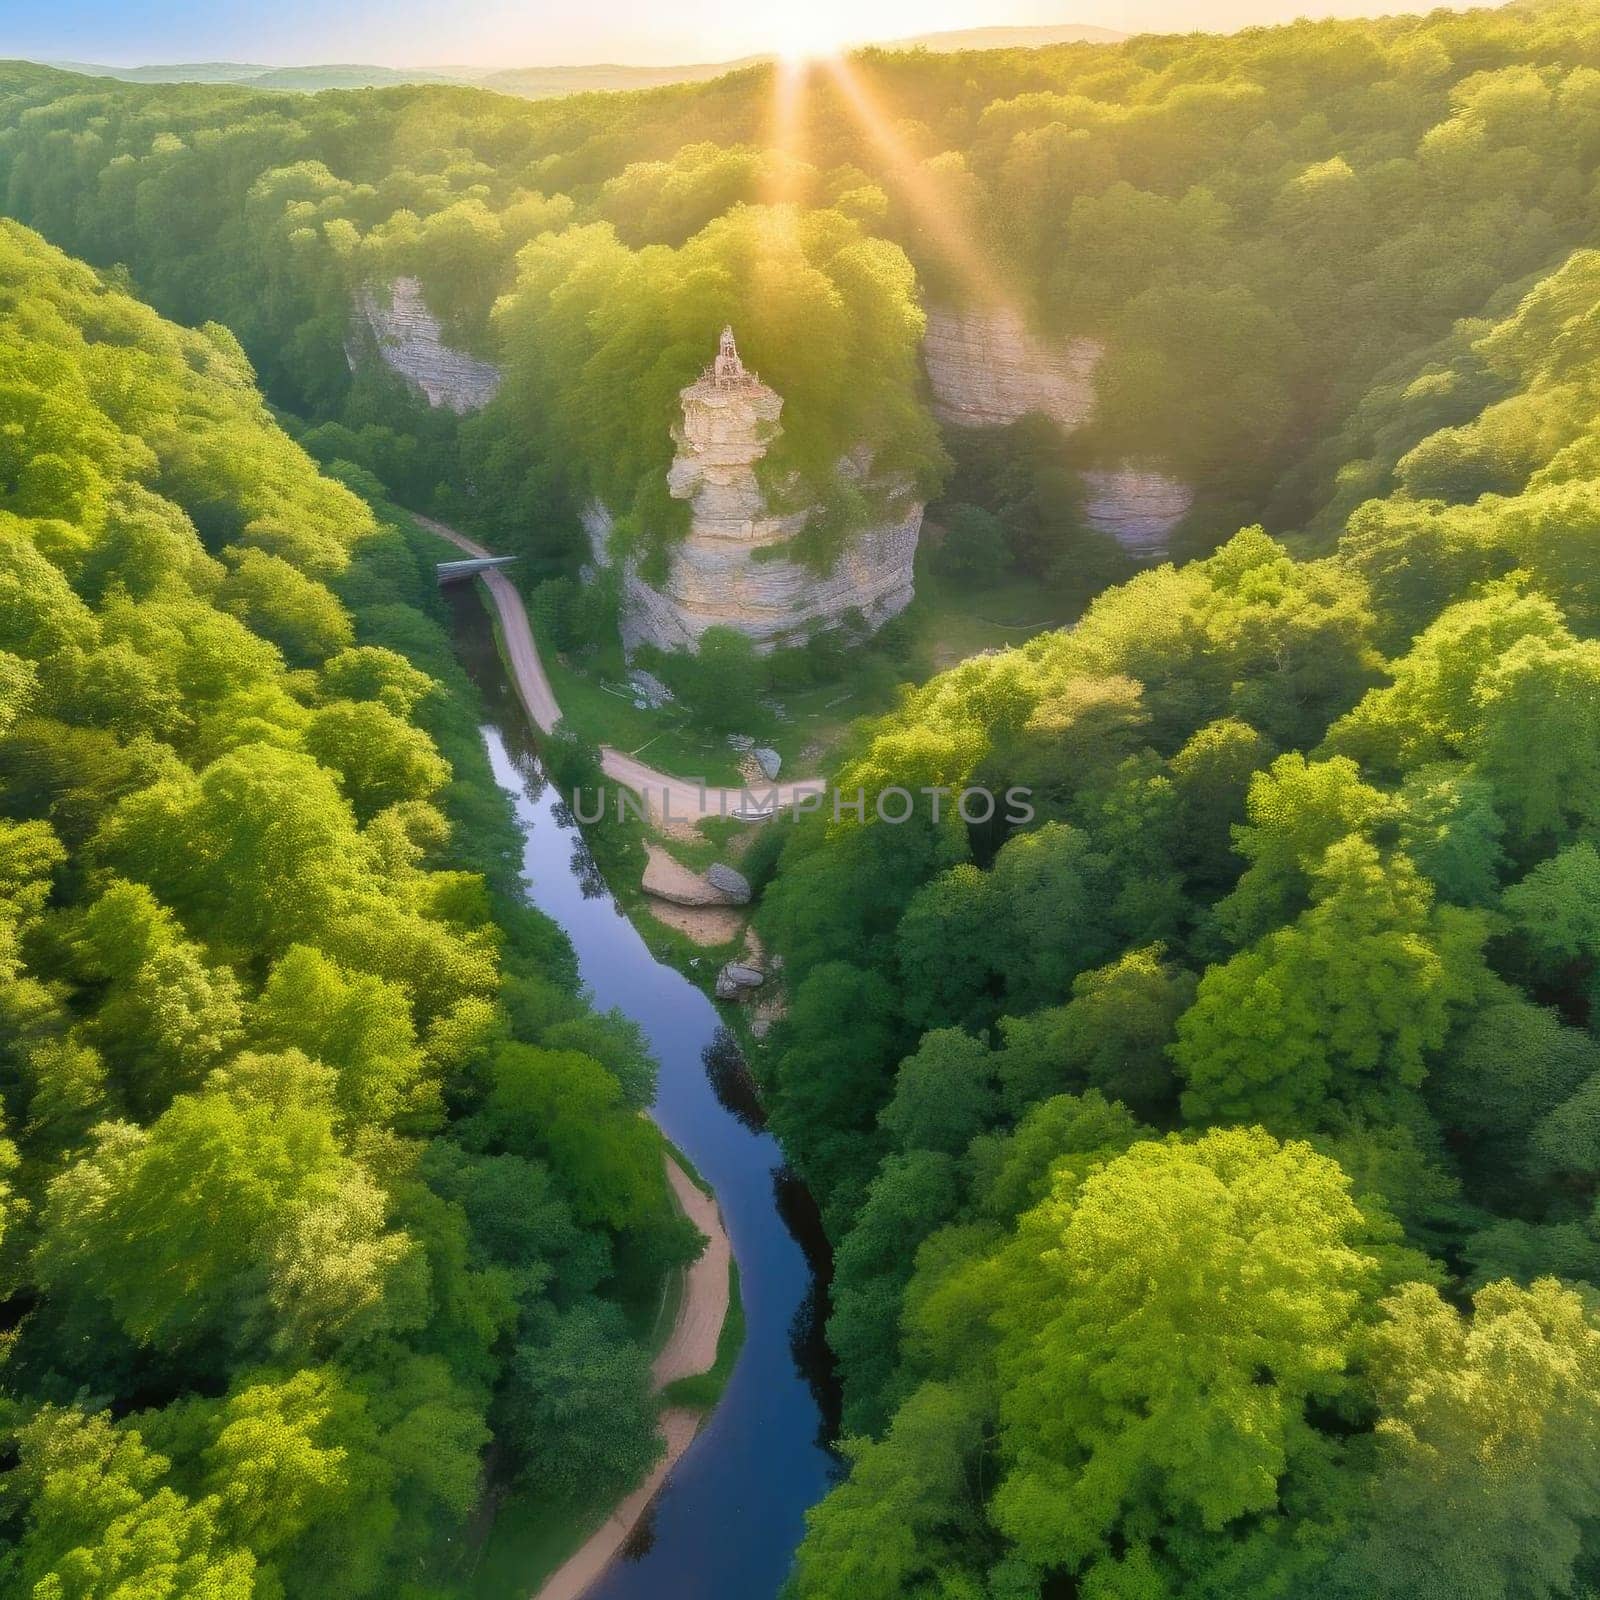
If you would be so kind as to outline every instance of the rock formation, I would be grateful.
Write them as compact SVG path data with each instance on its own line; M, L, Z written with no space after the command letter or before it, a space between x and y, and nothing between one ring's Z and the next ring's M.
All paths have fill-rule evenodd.
M1128 554L1138 559L1158 561L1168 557L1170 534L1192 508L1194 495L1190 486L1160 473L1125 464L1117 469L1084 471L1084 521L1098 531L1113 538Z
M385 289L373 284L363 285L356 295L356 314L381 359L425 396L430 406L443 406L461 415L480 409L496 394L503 378L498 368L447 345L438 322L427 308L420 282L415 277L401 276ZM346 351L353 370L360 352L359 344Z
M1081 337L1053 345L1030 332L1018 314L1006 308L956 310L929 306L923 354L937 416L947 424L965 427L1004 426L1032 412L1044 412L1067 434L1086 424L1095 404L1094 376L1105 349L1099 342ZM1137 560L1161 560L1167 555L1171 532L1193 506L1193 489L1148 465L1123 462L1083 473L1085 520Z
M947 424L970 427L1001 426L1034 412L1043 412L1069 433L1086 422L1095 402L1093 376L1104 349L1097 341L1080 338L1054 345L1034 336L1016 312L1004 308L956 310L929 307L923 350L936 415Z
M708 627L726 626L747 634L761 651L804 640L810 632L836 624L848 611L859 610L873 628L904 608L913 595L913 567L923 509L906 489L882 485L890 509L884 521L854 534L828 573L819 573L774 551L804 528L809 511L773 514L754 471L778 433L782 399L741 364L731 330L725 330L716 360L697 381L681 391L683 421L672 430L678 449L668 475L669 492L692 507L689 532L671 551L667 576L658 589L631 570L623 574L622 641L629 652L644 642L668 650L692 648ZM602 506L593 505L585 520L598 559L605 560L611 519ZM871 463L851 457L840 469L868 479Z
M654 844L646 846L647 860L640 887L646 894L682 907L727 907L748 904L751 898L749 882L733 868L720 863L703 875L696 873Z
M754 894L748 879L734 868L721 862L709 866L704 873L705 880L726 897L729 903L740 905L749 904Z
M736 962L728 962L719 970L714 987L715 998L721 1001L743 1000L754 990L762 986L766 976L758 969Z

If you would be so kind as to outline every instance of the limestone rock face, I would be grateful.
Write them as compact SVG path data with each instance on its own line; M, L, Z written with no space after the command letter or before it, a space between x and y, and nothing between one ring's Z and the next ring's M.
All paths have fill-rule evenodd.
M740 363L729 331L716 361L698 381L682 391L683 422L672 430L678 452L668 474L669 492L692 506L689 533L672 551L667 578L658 589L628 569L623 574L622 636L626 651L647 643L666 650L692 649L708 628L721 625L743 632L763 651L797 641L859 609L874 628L909 604L913 594L913 567L923 509L908 488L879 484L889 507L883 522L854 534L830 571L822 575L774 550L804 527L806 510L780 515L771 512L754 470L777 435L782 399ZM598 560L605 560L611 517L596 503L587 510L584 521ZM840 466L867 481L871 465L853 458Z
M1031 412L1044 412L1066 433L1081 428L1090 417L1095 404L1095 372L1105 350L1098 341L1079 338L1055 346L1031 333L1016 313L1005 310L928 308L923 352L938 417L947 424L969 427L1004 426ZM1123 462L1082 473L1085 517L1090 526L1108 536L1135 560L1156 561L1167 557L1171 532L1193 507L1193 488L1149 466Z
M1034 336L1016 313L1005 309L953 309L928 307L923 352L937 417L947 424L970 427L1002 426L1035 411L1048 415L1067 433L1087 421L1095 403L1094 372L1104 352L1099 342L1081 337L1056 345Z
M1112 470L1094 470L1083 473L1085 520L1098 531L1111 536L1129 555L1148 560L1162 560L1169 554L1170 533L1193 507L1193 488L1154 470L1125 465Z
M484 407L497 393L503 377L497 366L450 347L444 340L441 328L427 308L420 282L415 277L401 276L386 288L372 284L363 285L356 295L357 320L370 336L380 358L424 395L431 407L443 406L461 415ZM353 347L346 352L354 370L360 351Z
M753 523L764 518L767 509L753 470L777 434L782 399L738 362L736 350L728 366L722 353L712 370L680 393L684 418L671 432L678 451L667 475L668 488L673 497L692 502L697 523L716 528L732 540L748 537Z

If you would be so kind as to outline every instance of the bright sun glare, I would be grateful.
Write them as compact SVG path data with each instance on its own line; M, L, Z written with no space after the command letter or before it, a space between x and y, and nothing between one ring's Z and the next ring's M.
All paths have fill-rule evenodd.
M854 40L859 32L859 21L854 21L855 33L852 29L854 8L847 5L818 4L813 0L797 0L774 19L775 48L784 60L794 62L822 59L836 54Z

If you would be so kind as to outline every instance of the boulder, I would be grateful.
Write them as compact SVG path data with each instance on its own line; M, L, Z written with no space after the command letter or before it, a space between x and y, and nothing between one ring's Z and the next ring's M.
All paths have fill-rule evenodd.
M629 683L636 695L652 709L657 709L673 702L674 697L668 687L657 676L637 668L628 673Z
M640 884L645 893L679 906L694 907L727 906L730 902L728 896L705 879L681 864L665 851L653 845L647 847L647 864Z
M753 752L754 758L764 777L770 781L777 779L781 766L781 756L769 747L756 747Z
M727 1001L744 999L764 982L764 975L757 969L735 962L729 962L719 970L714 991L717 999Z
M704 876L707 882L724 896L729 903L740 905L748 904L752 898L752 889L747 879L735 869L723 863L715 863L707 869Z
M651 844L647 846L647 862L640 886L650 896L677 906L693 908L724 908L749 904L753 896L750 884L742 874L726 864L714 864L703 876L694 872L658 846Z

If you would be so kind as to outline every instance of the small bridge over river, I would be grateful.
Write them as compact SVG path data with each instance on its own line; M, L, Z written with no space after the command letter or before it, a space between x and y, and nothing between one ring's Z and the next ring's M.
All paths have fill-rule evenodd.
M498 556L485 555L480 557L440 562L435 565L438 584L444 585L473 578L483 573L503 568L519 559L516 555Z

